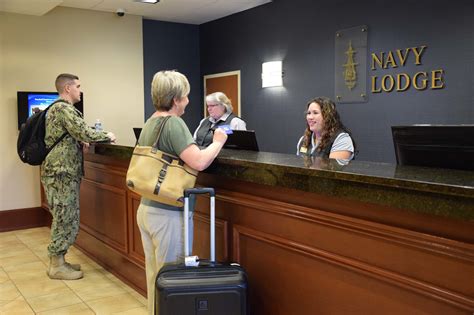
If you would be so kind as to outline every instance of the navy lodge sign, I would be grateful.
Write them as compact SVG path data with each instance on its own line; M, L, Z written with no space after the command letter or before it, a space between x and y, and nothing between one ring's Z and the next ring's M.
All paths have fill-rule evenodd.
M365 25L342 30L336 32L335 41L335 100L339 103L358 103L367 101L367 41L368 27Z
M444 79L444 70L439 69L428 71L421 71L411 74L404 72L387 74L382 76L374 75L371 78L371 92L374 93L390 92L394 91L401 92L407 91L411 87L420 91L430 89L441 89L445 86ZM427 49L426 45L415 47L411 47L403 49L398 49L394 51L374 53L371 54L371 71L401 68L411 64L417 66L422 65L422 59Z

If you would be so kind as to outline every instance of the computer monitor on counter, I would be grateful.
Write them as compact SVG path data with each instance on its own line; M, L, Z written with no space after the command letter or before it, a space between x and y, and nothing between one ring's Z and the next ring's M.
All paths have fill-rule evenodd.
M402 165L410 165L453 169L457 169L474 171L474 125L435 125L419 124L421 125L397 126L392 126L392 133L397 164Z
M234 149L254 151L259 151L255 131L251 130L233 130L231 134L228 135L228 139L224 145L224 148L230 149Z

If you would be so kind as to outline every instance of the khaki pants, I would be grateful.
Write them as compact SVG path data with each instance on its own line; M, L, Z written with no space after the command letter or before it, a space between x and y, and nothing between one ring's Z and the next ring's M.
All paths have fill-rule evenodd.
M184 262L184 229L183 212L162 209L140 204L137 213L137 223L141 233L141 237L145 255L145 261L147 285L148 312L153 315L155 304L155 285L156 275L163 265ZM190 250L192 247L193 225L192 217L193 212L191 211L188 219L190 232Z

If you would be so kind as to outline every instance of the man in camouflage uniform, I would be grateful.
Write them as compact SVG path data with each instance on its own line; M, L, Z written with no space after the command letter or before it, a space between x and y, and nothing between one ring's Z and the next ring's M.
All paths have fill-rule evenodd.
M48 247L48 252L50 259L50 264L47 274L52 279L72 280L82 278L83 274L79 265L66 263L64 256L75 241L79 228L79 195L80 183L83 172L83 165L82 144L97 141L115 141L114 134L95 130L87 125L81 113L72 105L80 100L81 94L79 78L71 74L60 74L57 78L55 84L61 101L54 103L47 113L45 143L49 147L66 132L65 138L58 143L47 156L41 167L41 181L43 185L53 219L51 229L51 241Z

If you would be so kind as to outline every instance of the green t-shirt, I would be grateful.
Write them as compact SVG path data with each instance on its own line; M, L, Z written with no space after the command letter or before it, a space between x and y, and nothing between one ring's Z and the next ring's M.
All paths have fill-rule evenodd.
M187 147L195 142L186 124L180 117L175 116L171 116L166 123L162 132L158 146L158 149L164 152L177 156L179 156ZM138 143L142 146L152 146L156 140L158 129L163 121L164 117L153 117L148 119L140 135Z
M166 123L163 129L158 146L158 149L166 153L178 156L190 145L195 143L195 142L185 122L179 117L175 116L171 116ZM144 126L139 138L138 144L142 146L152 146L156 140L159 127L163 121L164 117L153 117L148 119ZM146 205L168 210L181 211L183 207L176 207L158 202L142 197L141 202Z

